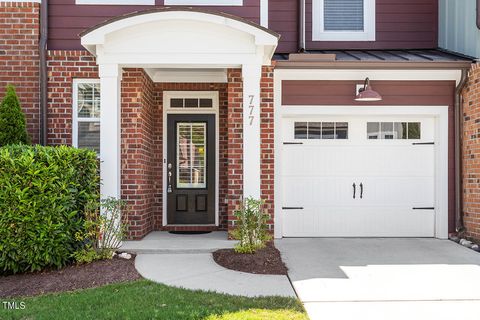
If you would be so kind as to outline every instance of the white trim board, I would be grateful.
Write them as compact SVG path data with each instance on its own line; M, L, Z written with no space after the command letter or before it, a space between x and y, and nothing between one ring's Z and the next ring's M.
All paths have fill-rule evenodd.
M155 0L75 0L75 4L78 5L155 5Z
M266 28L268 28L269 22L269 12L268 14L269 6L269 0L260 0L260 25Z
M449 80L456 81L457 86L461 78L461 70L428 70L416 69L410 70L406 68L401 70L395 70L377 69L373 70L363 69L276 69L274 73L275 81L288 80L329 80L333 81L338 80L363 80L368 77L373 81L401 81L405 80L418 81L430 81Z
M216 173L215 184L215 226L219 225L219 91L163 91L163 108L162 113L163 133L163 144L162 148L163 158L162 162L163 186L162 196L164 200L162 203L162 226L168 226L167 213L167 189L168 185L167 172L167 168L166 164L167 160L167 143L168 139L167 120L168 114L215 114L215 149L215 169ZM213 99L213 104L212 108L170 108L170 98L209 98ZM211 226L211 224L200 225L203 226Z
M150 77L154 82L177 83L227 83L227 69L168 69L148 68L144 69Z
M192 5L213 6L242 6L243 4L243 0L165 0L164 3L166 5Z

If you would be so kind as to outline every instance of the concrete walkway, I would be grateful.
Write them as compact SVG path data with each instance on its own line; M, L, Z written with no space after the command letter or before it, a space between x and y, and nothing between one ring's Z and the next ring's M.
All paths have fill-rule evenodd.
M252 297L257 296L279 296L296 297L287 276L273 275L258 275L230 270L222 267L215 263L211 253L219 249L234 247L236 241L227 240L227 232L214 232L206 234L188 235L178 235L165 232L152 232L143 239L138 241L125 241L120 250L137 253L135 264L137 270L144 278L171 286L182 287L188 289L212 291L234 295L239 295Z
M275 242L289 270L290 278L311 319L332 320L354 319L359 320L429 320L458 319L469 320L480 319L480 254L448 240L422 239L330 239L283 239Z
M181 287L188 289L196 289L251 297L260 296L279 296L296 297L291 285L287 277L279 275L258 275L230 270L222 267L215 263L210 253L205 253L193 254L141 254L136 257L135 266L139 273L145 278L157 282L172 286Z

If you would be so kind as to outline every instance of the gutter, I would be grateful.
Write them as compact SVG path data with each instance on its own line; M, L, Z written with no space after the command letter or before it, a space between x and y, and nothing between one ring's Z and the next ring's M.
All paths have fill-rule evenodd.
M299 29L298 36L298 52L304 52L306 51L305 32L305 0L299 0L299 22L298 31Z
M48 119L47 110L47 91L48 87L47 80L47 51L48 29L48 0L41 0L40 7L40 37L39 46L40 68L39 73L40 71L40 144L45 146L47 143L47 123Z
M407 61L403 62L381 61L341 61L337 60L333 61L303 61L281 60L277 60L275 69L368 69L402 69L400 70L409 69L451 69L455 70L462 69L470 69L471 65L471 61L461 61L439 62L419 62Z
M455 196L455 229L457 233L464 231L463 214L463 163L462 159L463 143L463 101L462 92L467 83L469 69L464 68L462 71L461 79L455 90L455 102L454 106L455 110Z

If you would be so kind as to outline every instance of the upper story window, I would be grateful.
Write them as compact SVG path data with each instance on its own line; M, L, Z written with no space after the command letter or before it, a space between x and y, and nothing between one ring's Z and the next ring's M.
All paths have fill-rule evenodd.
M98 79L75 79L73 85L73 123L72 127L73 131L72 135L73 139L73 146L80 148L86 148L91 149L99 153L100 151L100 84Z
M313 0L312 21L312 41L375 41L375 0Z

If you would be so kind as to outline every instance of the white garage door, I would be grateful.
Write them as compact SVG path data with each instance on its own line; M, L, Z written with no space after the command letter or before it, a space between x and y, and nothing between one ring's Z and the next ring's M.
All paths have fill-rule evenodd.
M327 117L291 118L283 119L282 187L283 237L433 237L435 233L434 186L434 155L435 151L434 138L434 118L402 118L382 117L368 118L358 117L350 118L325 116Z

